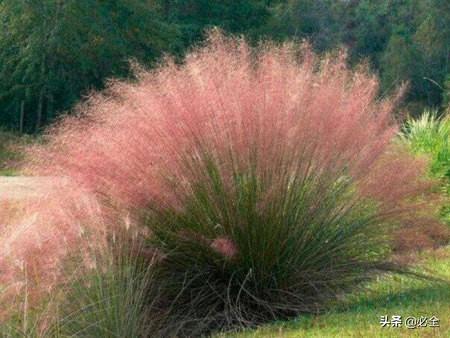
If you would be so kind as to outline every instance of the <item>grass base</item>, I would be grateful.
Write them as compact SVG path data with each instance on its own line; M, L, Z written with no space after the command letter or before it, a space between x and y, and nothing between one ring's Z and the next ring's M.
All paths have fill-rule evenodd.
M322 315L306 315L292 321L275 323L271 325L252 330L236 333L218 335L217 337L257 338L262 337L321 337L450 337L450 286L446 284L425 282L401 276L385 276L372 283L368 292L348 297L344 304ZM442 278L450 279L450 246L434 251L430 251L420 254L418 265L418 271L432 273ZM422 316L427 317L435 316L440 319L440 327L419 327L411 330L405 327L404 321L408 316L418 317ZM401 328L391 327L381 327L380 318L384 315L390 316L397 315L402 316L403 324Z

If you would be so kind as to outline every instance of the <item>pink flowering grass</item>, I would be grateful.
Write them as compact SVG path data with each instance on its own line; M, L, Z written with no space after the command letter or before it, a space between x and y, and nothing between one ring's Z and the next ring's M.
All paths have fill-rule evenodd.
M80 266L86 267L92 265L91 256L94 252L100 250L105 243L105 235L99 205L92 196L87 195L83 190L66 182L48 188L42 187L39 196L13 201L3 202L11 206L2 205L0 235L0 322L21 312L27 312L40 307L57 293L59 286L68 282L75 270L68 270L65 262L69 260L76 260Z
M392 115L396 98L377 99L378 81L362 67L352 71L346 67L345 53L339 52L320 58L314 55L308 46L266 44L252 50L245 41L212 32L207 45L190 53L181 66L169 60L153 71L137 70L135 82L113 82L105 92L94 95L78 109L78 115L65 118L49 132L49 143L33 150L32 172L68 177L97 198L111 212L108 222L113 222L117 213L127 213L134 227L150 230L143 235L151 249L159 252L162 258L156 267L163 294L173 302L173 318L183 318L185 325L183 334L192 336L213 329L246 325L323 309L340 294L354 290L381 271L394 269L390 262L390 232L417 209L419 198L430 186L421 179L426 165L390 144L398 129Z

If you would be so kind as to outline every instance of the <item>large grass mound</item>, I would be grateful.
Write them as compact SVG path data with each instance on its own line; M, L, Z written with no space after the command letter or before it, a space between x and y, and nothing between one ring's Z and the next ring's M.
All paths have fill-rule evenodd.
M154 71L139 71L133 83L114 82L107 91L92 96L89 101L79 107L79 115L66 118L49 132L49 142L32 150L33 162L30 169L33 174L63 176L89 197L81 200L74 209L64 190L54 191L52 197L58 204L58 210L49 207L39 214L54 225L32 229L67 229L70 246L53 245L54 251L42 251L47 257L56 254L51 263L67 259L67 250L80 242L78 233L96 234L97 230L111 243L116 243L124 231L145 247L136 256L152 263L152 277L158 287L156 301L150 287L145 299L152 304L152 318L163 318L162 335L171 335L194 336L213 331L254 325L271 320L291 318L300 314L323 311L347 294L358 290L385 271L404 271L391 260L391 231L422 210L419 203L429 186L423 179L425 164L391 143L398 129L392 115L396 98L377 99L378 80L363 68L347 69L342 51L319 59L307 46L265 44L253 50L244 40L229 38L215 32L210 35L208 46L193 51L180 66L169 61ZM34 258L44 246L35 246L32 251ZM98 229L82 223L96 220ZM62 210L73 210L74 218ZM34 268L34 278L42 273Z

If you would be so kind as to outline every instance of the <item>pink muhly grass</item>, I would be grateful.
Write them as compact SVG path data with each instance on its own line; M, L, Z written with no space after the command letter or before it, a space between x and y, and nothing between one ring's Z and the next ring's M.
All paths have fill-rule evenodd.
M339 52L319 58L306 46L265 44L254 50L244 41L212 32L206 47L193 51L180 66L169 60L154 71L137 71L138 82L112 82L108 90L94 95L78 108L78 115L65 118L49 132L49 144L32 149L32 173L68 177L97 198L104 207L128 213L140 224L151 229L148 239L164 256L161 265L163 285L169 285L167 292L179 301L178 310L193 315L192 321L210 320L203 328L247 325L268 319L289 317L303 311L314 311L325 305L339 292L351 290L383 267L389 257L386 239L390 225L400 222L400 216L415 211L415 203L428 186L422 179L424 164L391 145L398 128L392 116L396 98L377 99L378 80L363 67L353 70L346 68L345 53ZM190 326L186 334L198 333ZM187 276L193 279L186 285Z
M373 167L382 156L397 131L397 127L391 115L394 103L393 99L377 100L378 80L363 69L353 71L346 69L344 53L319 59L311 53L306 44L299 51L292 45L277 46L267 45L255 57L245 42L227 39L212 33L208 47L191 53L181 67L169 62L153 72L140 71L137 75L139 83L113 82L107 91L93 96L84 104L78 107L79 116L67 118L49 132L50 144L40 148L32 148L33 173L69 176L89 189L123 203L128 209L138 208L154 201L171 205L177 204L176 188L160 177L169 173L180 188L192 178L184 164L205 148L218 158L231 158L234 166L247 166L250 158L258 163L258 170L267 175L273 174L281 162L301 171L331 172L338 176L344 168L356 180L367 181L373 173ZM403 176L402 170L417 166L403 155L394 161L395 170L384 173L390 182L388 195L402 191L397 200L407 197L403 182L397 182L396 177ZM223 161L221 170L229 173L233 169L227 161ZM378 190L375 195L381 198Z
M0 313L4 317L13 315L23 304L26 296L26 304L31 307L39 306L43 300L47 300L55 291L57 287L69 281L70 276L74 271L68 271L65 262L71 259L78 262L79 268L90 265L92 254L104 247L104 231L98 203L81 189L65 181L48 189L42 188L40 197L35 197L12 202L16 205L16 210L4 215L0 234Z

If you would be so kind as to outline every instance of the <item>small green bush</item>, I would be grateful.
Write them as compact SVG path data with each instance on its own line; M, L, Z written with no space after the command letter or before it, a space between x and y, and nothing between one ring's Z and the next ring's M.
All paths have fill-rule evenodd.
M421 117L417 119L408 119L400 136L402 141L407 144L412 151L417 154L424 154L429 156L431 160L430 171L432 176L442 180L442 190L445 195L450 196L450 116L445 115L439 118L436 111L425 111ZM450 224L450 205L445 205L442 211L443 219Z

